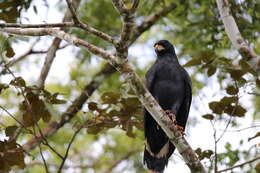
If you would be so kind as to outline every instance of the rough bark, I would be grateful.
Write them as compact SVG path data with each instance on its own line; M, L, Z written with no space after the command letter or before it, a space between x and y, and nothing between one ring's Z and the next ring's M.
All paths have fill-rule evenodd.
M256 54L253 50L251 50L243 38L241 34L233 16L231 15L228 0L216 0L219 12L227 34L233 46L239 51L243 58L245 58L253 69L257 72L258 76L260 76L260 56Z

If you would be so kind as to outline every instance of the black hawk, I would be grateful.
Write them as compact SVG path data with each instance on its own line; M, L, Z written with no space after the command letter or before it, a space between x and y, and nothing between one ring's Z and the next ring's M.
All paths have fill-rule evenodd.
M184 129L187 121L192 98L191 82L190 78L188 74L183 67L179 63L173 46L168 40L162 40L154 44L155 51L157 55L157 58L155 62L146 74L146 86L153 96L158 102L163 109L169 111L176 116L176 124ZM148 169L155 173L162 173L167 165L169 157L171 156L175 149L174 145L171 143L166 135L147 110L144 110L144 116L145 138L144 163Z

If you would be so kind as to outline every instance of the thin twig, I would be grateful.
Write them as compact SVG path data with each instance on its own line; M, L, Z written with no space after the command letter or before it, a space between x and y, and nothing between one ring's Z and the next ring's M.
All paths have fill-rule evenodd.
M40 75L38 78L37 82L37 86L40 88L44 88L44 86L47 76L49 73L51 67L56 55L56 53L60 45L62 40L61 39L56 37L57 38L54 38L52 43L48 50L47 54L45 58L44 64L41 70ZM69 11L68 9L63 18L63 22L67 22L71 20L73 16L71 15L70 10ZM75 2L74 0L74 6L75 4L76 8L79 6L80 2L80 0L76 0ZM66 32L69 30L65 28L64 31Z
M113 169L117 167L119 164L125 160L126 160L131 156L136 153L140 151L138 150L132 150L134 151L130 151L123 156L123 157L118 160L117 160L105 171L101 173L111 173Z
M65 156L64 156L61 164L59 168L58 173L61 173L62 170L64 165L69 153L70 147L71 149L72 144L75 139L77 135L81 130L83 127L82 125L81 127L77 129L77 132L76 130L73 136L70 141L66 151Z
M226 130L226 132L239 132L253 128L255 128L260 127L260 125L254 125L252 126L246 127L241 129L235 130ZM222 131L225 131L223 130L219 129Z
M90 26L87 24L82 22L78 17L74 8L71 0L66 0L68 6L72 15L73 20L77 26L83 29L88 32L92 33L93 34L100 38L113 44L117 43L117 40L111 36Z
M1 68L0 74L4 72L6 69L7 68L11 67L12 66L16 63L22 60L30 54L32 54L33 46L34 48L35 44L40 40L38 38L37 40L33 42L30 46L27 51L26 51L21 55L15 58L13 58L9 61L4 64L4 68L2 70Z
M42 158L44 165L46 173L49 173L48 166L42 152L41 143L39 146L40 154Z
M149 29L158 21L163 17L167 15L178 6L177 5L175 2L170 2L172 3L167 4L156 12L152 14L146 18L144 20L141 24L136 27L131 39L131 44L136 41L136 40L141 34Z
M256 161L260 159L260 156L259 156L255 158L247 161L243 163L239 164L236 165L229 168L228 168L218 171L218 173L229 171L234 169L237 168L241 167L247 164L249 164Z
M13 119L23 127L25 127L23 123L16 118L6 109L2 106L0 104L0 108L4 111Z
M231 113L230 118L224 130L220 136L217 140L217 142L219 142L226 132L231 122L232 122L233 116L236 110L238 105L238 100L240 99L237 99L236 104L235 102L235 107L233 109ZM235 80L235 84L236 90L240 91L239 90L238 85L236 81ZM236 97L238 98L239 96L237 92Z
M218 168L217 165L218 162L217 161L218 157L217 152L217 144L218 142L216 138L217 135L217 131L215 127L215 124L213 124L212 119L210 122L212 126L214 131L213 135L214 139L214 173L217 173Z

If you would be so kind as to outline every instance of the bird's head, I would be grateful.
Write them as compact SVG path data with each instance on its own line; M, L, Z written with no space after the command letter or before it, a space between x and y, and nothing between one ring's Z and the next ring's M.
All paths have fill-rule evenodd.
M158 42L154 44L154 48L157 55L171 54L175 54L174 46L167 40L162 40L158 41Z

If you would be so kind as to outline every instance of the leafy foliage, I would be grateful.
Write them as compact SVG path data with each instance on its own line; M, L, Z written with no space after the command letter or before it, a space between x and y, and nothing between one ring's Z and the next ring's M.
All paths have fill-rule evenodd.
M6 22L16 22L17 18L19 18L23 9L28 9L32 0L22 0L18 1L14 0L11 0L7 1L0 1L0 20L4 20Z
M12 166L20 166L18 167L23 168L25 167L24 158L25 157L23 151L24 150L20 147L18 145L15 141L11 141L3 140L5 141L0 141L0 151L1 155L0 156L0 169L1 171L6 172L10 171Z

